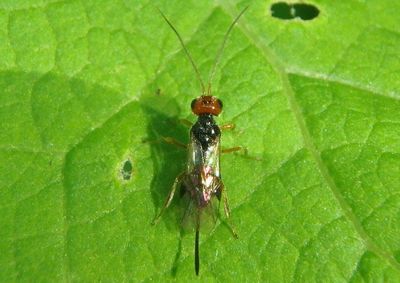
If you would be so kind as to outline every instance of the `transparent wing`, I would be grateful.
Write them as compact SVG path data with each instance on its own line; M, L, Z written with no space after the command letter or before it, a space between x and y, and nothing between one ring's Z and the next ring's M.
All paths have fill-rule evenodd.
M181 222L182 227L187 231L195 231L197 223L197 219L201 220L200 221L200 231L203 233L210 233L215 227L216 223L219 218L219 208L220 204L219 200L215 197L213 197L209 204L206 207L198 208L194 202L189 197L185 197L187 204L186 209L183 215Z
M215 176L220 177L220 162L219 158L220 154L220 139L218 136L215 140L205 151L199 142L191 133L189 146L188 151L187 173L194 172L196 168L208 167L212 168L212 171Z

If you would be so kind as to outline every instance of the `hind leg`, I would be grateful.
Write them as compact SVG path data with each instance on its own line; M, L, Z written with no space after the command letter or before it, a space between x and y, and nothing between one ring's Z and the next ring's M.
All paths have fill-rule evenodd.
M161 210L157 216L156 216L152 222L152 226L153 225L157 224L160 218L164 212L165 210L170 204L173 198L177 187L181 184L183 179L185 175L185 171L184 173L182 173L177 177L176 178L170 192L169 193Z
M224 211L226 218L226 222L234 237L237 239L238 237L236 230L231 222L230 217L231 212L230 211L228 199L224 184L220 180L220 185L217 191L217 197L221 202L221 197L224 204Z

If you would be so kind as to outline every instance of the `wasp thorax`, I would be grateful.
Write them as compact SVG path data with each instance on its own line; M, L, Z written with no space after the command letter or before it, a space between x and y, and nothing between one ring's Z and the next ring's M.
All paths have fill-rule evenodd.
M216 116L217 116L221 113L223 105L221 100L213 96L200 96L192 101L191 106L192 112L196 115L206 114L210 114Z

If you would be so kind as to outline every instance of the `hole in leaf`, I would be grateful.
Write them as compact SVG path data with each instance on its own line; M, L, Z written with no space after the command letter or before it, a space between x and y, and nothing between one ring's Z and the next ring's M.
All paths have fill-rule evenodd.
M132 163L130 160L126 160L123 165L121 171L121 173L123 180L130 180L132 175L133 168Z
M271 5L271 15L274 17L286 20L294 18L291 11L291 7L286 3L282 2L278 2Z
M311 20L315 18L319 15L319 11L317 7L313 5L301 3L297 4L294 4L293 6L295 11L295 15L303 20Z
M301 3L289 4L285 2L278 2L273 4L272 3L270 10L273 17L285 20L289 20L299 18L302 20L311 20L315 18L319 15L319 10L316 6L309 4Z

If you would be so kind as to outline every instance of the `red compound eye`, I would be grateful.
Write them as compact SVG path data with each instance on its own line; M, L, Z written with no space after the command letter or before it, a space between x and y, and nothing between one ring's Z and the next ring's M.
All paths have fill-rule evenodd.
M221 113L222 109L222 101L212 96L202 96L197 98L192 101L191 106L192 112L196 115L206 114L210 114L216 116L217 116Z

